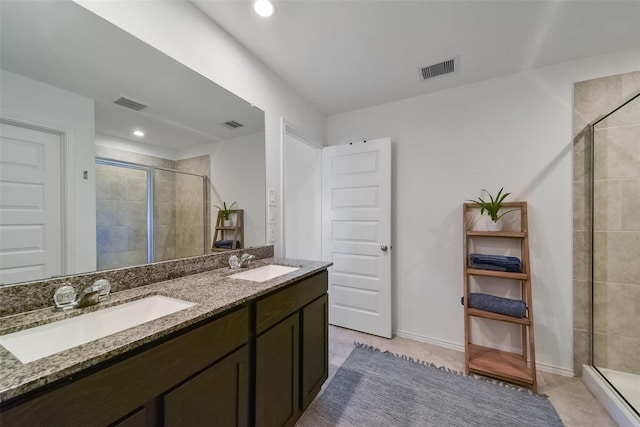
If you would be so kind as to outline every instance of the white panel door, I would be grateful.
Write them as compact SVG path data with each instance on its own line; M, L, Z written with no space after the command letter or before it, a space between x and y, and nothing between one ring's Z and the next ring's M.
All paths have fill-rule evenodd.
M54 134L6 123L0 123L0 283L13 283L44 278L62 274L63 250L62 246L61 181L61 136Z
M391 146L390 137L345 145L324 147L322 155L323 259L332 261L333 265L329 270L329 323L336 325L388 338L392 336L391 300L391 256L389 251L391 244Z

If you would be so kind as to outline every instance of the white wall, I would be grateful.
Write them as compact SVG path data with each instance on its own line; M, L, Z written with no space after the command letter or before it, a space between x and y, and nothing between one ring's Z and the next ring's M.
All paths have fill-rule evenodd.
M0 79L2 83L2 103L0 107L0 116L65 133L65 170L67 175L65 179L65 189L70 201L65 211L67 240L66 255L66 274L78 273L96 270L96 207L95 187L94 100L4 70L0 70ZM83 179L84 170L88 171L88 180Z
M212 144L181 151L181 158L187 158L209 154L211 161L211 186L210 190L211 206L211 221L215 225L217 210L214 205L222 206L224 201L228 205L237 201L237 208L244 209L244 247L265 245L266 237L266 200L265 175L265 135L260 133L220 141Z
M281 117L285 118L311 139L323 143L326 139L326 117L295 92L269 69L193 5L187 2L161 1L149 1L133 2L76 0L76 2L170 56L242 98L265 111L266 183L268 188L277 188L282 193L281 182ZM278 223L279 236L275 246L276 254L280 254L282 249L282 223ZM280 211L278 218L283 218Z
M155 145L131 141L118 137L106 134L96 133L95 140L95 144L101 146L131 152L148 156L157 157L170 160L178 160L179 156L177 150L175 150Z
M284 217L284 228L285 256L290 258L320 260L322 256L321 213L321 175L322 171L321 154L321 149L306 142L292 132L285 131L284 142L284 165L283 169L284 189L283 193Z
M393 143L393 287L394 329L396 334L459 349L464 345L463 314L460 298L462 291L462 203L467 199L475 198L484 187L494 193L503 186L512 193L508 200L528 200L537 361L540 368L568 374L572 373L572 237L571 164L572 92L573 82L640 69L640 50L636 49L529 71L427 95L333 116L328 120L328 140L330 145L359 140L390 136Z

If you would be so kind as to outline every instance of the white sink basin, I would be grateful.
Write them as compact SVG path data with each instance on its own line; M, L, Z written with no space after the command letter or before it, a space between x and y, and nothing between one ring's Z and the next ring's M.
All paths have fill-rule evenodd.
M246 280L257 282L263 282L280 276L294 271L299 270L299 268L279 265L268 265L264 266L228 276L230 278Z
M0 343L23 363L28 363L77 346L124 330L138 325L190 307L196 304L163 296L156 295L89 313L5 335L0 336Z

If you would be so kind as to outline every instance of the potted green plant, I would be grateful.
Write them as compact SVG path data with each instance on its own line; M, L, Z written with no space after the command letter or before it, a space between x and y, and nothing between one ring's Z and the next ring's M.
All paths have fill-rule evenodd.
M502 187L494 198L487 190L483 189L482 192L487 194L489 198L488 201L479 196L477 200L468 200L468 202L472 202L479 206L481 215L483 215L486 211L490 218L487 222L487 227L488 231L499 231L502 225L497 222L505 215L515 210L502 211L504 199L512 193L502 193L503 189Z
M233 202L228 208L225 201L224 203L223 201L223 207L222 207L215 205L214 206L219 209L218 213L218 217L222 217L224 221L223 225L226 226L231 226L231 223L230 216L234 208L237 204L237 202Z

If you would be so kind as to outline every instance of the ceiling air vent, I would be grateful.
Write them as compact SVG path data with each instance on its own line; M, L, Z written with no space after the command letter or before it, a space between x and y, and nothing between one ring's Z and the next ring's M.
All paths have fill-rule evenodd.
M435 77L437 76L454 72L454 59L450 59L440 63L421 68L421 73L423 81L424 80Z
M245 126L240 123L232 120L231 121L225 122L224 125L226 125L228 127L233 129Z
M114 102L114 103L127 108L137 111L139 111L143 109L148 107L148 105L143 103L124 96L121 96L120 98L115 101Z

